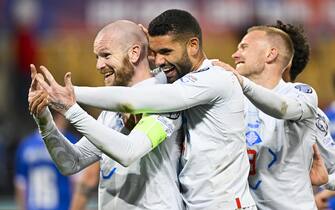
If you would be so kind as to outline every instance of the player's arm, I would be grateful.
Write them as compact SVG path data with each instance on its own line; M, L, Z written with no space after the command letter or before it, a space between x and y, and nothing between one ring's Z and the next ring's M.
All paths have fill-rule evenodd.
M75 104L65 113L65 117L72 123L77 130L81 133L99 149L108 156L124 166L128 166L149 152L169 137L175 132L177 132L181 125L181 120L179 116L174 119L167 117L169 114L161 115L151 115L143 116L142 118L128 136L109 128L106 126L98 122L77 104Z
M186 75L172 84L166 84L156 85L153 87L148 86L134 87L74 87L77 102L107 110L138 113L151 113L174 112L184 110L202 104L211 104L217 97L221 97L224 100L232 95L232 87L236 81L232 78L230 74L225 74L215 69L209 69L211 70L195 73L191 73Z
M330 190L335 191L335 148L334 141L331 136L329 126L329 120L327 116L319 109L318 110L315 124L316 128L316 145L317 143L322 158L329 175L328 176L328 183L321 187Z
M174 84L160 84L153 87L148 87L146 86L133 88L129 87L74 87L77 102L102 109L106 110L115 111L137 113L143 113L150 112L154 113L163 112L173 112L183 110L189 108L198 104L196 100L192 100L184 93L188 90L184 90L182 86Z
M82 171L78 180L76 181L76 185L74 193L72 198L71 205L71 210L83 210L87 206L87 202L88 202L91 195L96 189L99 181L99 176L100 166L99 162L96 162Z
M312 185L317 186L319 186L327 183L328 181L328 172L322 157L318 148L317 144L313 144L313 159L312 166L310 172L310 177Z
M65 175L70 175L76 173L99 159L98 152L92 152L92 147L89 147L89 145L83 143L84 141L80 140L77 144L73 144L59 131L54 122L51 113L47 107L38 117L34 116L34 118L39 128L42 137L48 150L50 155L60 172Z
M149 87L145 86L141 87L97 87L93 88L85 87L81 87L73 88L71 81L71 74L67 73L64 78L65 88L57 83L50 72L45 67L41 67L41 70L44 75L46 81L40 77L36 77L39 84L48 94L49 104L54 109L63 114L77 101L89 105L106 110L122 112L141 113L161 113L181 111L201 104L209 104L215 97L220 96L224 98L231 93L230 88L232 84L231 78L221 78L222 74L217 71L213 74L206 75L204 72L186 75L181 79L173 84L157 85ZM204 79L201 77L207 77Z
M278 94L271 90L258 85L247 78L243 77L242 87L244 95L251 101L254 105L265 113L269 115L279 119L292 120L300 120L308 118L314 117L317 105L317 98L314 89L309 97L312 99L306 100L303 94L299 94L298 90L295 98L284 95Z
M271 90L258 85L245 77L241 75L232 67L230 65L220 61L213 61L213 64L221 67L228 71L233 72L237 78L243 90L244 95L251 101L254 105L265 113L271 116L279 119L294 120L300 120L312 117L314 116L317 105L317 97L314 90L311 88L311 93L307 97L302 94L289 97L285 95L281 95Z

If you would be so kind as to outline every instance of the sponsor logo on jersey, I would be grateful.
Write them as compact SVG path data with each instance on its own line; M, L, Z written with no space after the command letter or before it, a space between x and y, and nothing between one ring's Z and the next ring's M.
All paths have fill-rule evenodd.
M302 92L306 93L311 94L313 91L311 87L305 84L299 84L301 85L296 85L295 88Z

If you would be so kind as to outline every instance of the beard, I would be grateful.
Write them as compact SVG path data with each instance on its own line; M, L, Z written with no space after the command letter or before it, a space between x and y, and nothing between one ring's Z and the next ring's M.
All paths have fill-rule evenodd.
M135 73L134 71L134 67L130 61L129 60L128 55L125 55L122 61L122 66L118 69L115 72L115 78L113 84L113 86L128 86L130 83Z
M187 50L185 50L182 56L182 57L179 62L175 65L177 69L178 77L178 79L182 77L191 71L192 67L193 66L189 57L186 51Z

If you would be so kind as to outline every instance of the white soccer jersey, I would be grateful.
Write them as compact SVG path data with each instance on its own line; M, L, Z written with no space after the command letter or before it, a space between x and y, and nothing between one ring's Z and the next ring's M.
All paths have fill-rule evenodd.
M315 123L316 130L316 134L314 138L311 138L311 141L309 141L303 142L306 144L305 148L307 149L310 156L309 158L312 159L312 144L316 143L319 149L321 155L323 159L329 174L329 179L328 184L324 185L325 188L331 190L335 190L335 141L332 139L329 124L329 119L321 109L318 109L316 115L317 115Z
M103 153L92 141L84 137L74 145L70 144L59 132L52 122L50 113L46 113L48 120L41 120L49 123L45 124L37 119L41 132L49 151L58 168L65 173L72 174L82 169L92 163L100 159L100 166L101 170L99 188L99 209L114 209L155 210L157 209L168 210L172 209L181 210L185 209L179 188L178 176L181 151L182 139L176 125L170 137L164 141L149 153L140 159L136 161L128 167L123 167ZM80 131L86 134L91 133L93 127L93 131L100 132L106 132L105 126L125 134L130 132L125 128L120 114L106 111L101 113L99 120L103 125L99 123L84 125L83 120L79 119L83 111L80 112L66 113L66 117L71 119L77 129L79 124ZM154 78L150 78L138 84L141 85L151 85L159 81ZM112 131L111 135L116 138L121 136L118 132ZM110 136L105 139L111 142L117 141ZM80 111L80 107L77 105L70 108L68 112L74 108ZM85 113L88 119L86 122L92 122L91 117ZM181 121L181 117L176 117L173 121ZM123 153L132 153L126 150L116 152ZM100 136L91 134L91 137ZM141 139L131 139L135 141ZM178 123L180 128L181 122Z
M316 131L315 126L315 118L310 117L302 119L307 112L303 107L308 107L312 110L316 110L317 102L315 91L307 85L294 83L287 83L280 81L278 85L272 91L295 100L302 107L295 107L300 113L299 119L293 120L283 120L274 118L255 108L255 106L246 99L246 118L248 154L251 166L249 181L250 188L259 210L316 210L312 188L309 175L312 151L304 146L306 142L310 142Z
M176 133L173 136L163 142L157 147L145 156L131 164L129 167L124 167L104 154L101 155L100 166L101 170L100 174L99 193L99 209L136 210L153 209L151 210L161 209L165 210L176 209L184 209L181 195L179 189L179 184L177 176L179 164L181 140L181 136ZM117 130L122 129L122 132L128 133L124 128L122 121L118 115L112 112L104 112L100 115L99 119L103 124ZM87 141L86 144L92 144Z
M196 210L201 209L226 209L230 210L247 207L254 206L255 204L250 194L247 181L249 166L244 134L243 103L243 95L239 84L235 76L230 72L225 71L221 68L212 65L210 60L205 60L197 71L189 73L171 85L156 85L155 89L143 87L139 88L108 87L98 88L76 87L75 90L78 101L106 109L118 110L122 107L126 106L128 110L150 112L166 112L184 110L183 113L186 120L185 125L187 129L186 140L182 160L183 167L179 177L184 200L188 209ZM102 94L109 95L103 99Z

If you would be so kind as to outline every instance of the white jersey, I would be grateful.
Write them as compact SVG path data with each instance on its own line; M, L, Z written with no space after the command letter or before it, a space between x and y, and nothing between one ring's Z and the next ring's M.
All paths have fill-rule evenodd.
M106 109L117 110L124 106L133 111L167 112L184 110L183 115L186 120L185 124L187 128L186 140L182 157L182 169L179 176L183 197L186 204L186 208L194 210L203 209L225 209L232 210L240 208L250 207L255 205L250 193L247 181L249 166L244 134L243 101L243 95L239 84L235 76L230 72L225 71L221 68L212 65L210 60L205 60L199 69L186 75L171 85L156 85L155 89L142 87L138 88L108 87L98 88L76 87L75 90L78 101L87 104ZM102 99L102 95L109 96Z
M102 123L97 122L76 104L65 113L66 118L73 124L78 131L85 135L81 140L74 145L68 142L66 138L62 136L53 122L50 112L46 109L39 118L35 118L49 152L60 171L64 174L72 174L81 170L99 159L101 169L99 189L99 210L106 209L106 210L113 209L155 210L159 209L166 210L174 209L179 210L183 210L184 206L179 188L178 175L182 141L180 133L181 119L180 114L162 115L161 116L153 115L143 117L136 127L135 127L128 136L129 131L125 128L120 114L109 112L102 112L98 120ZM159 81L155 77L141 82L136 85L149 86ZM126 168L108 157L113 157L122 164L130 166ZM149 127L143 134L140 129L145 129L146 122L149 122ZM168 124L173 121L176 125ZM153 133L149 132L153 129Z
M249 158L251 166L249 181L250 188L259 210L316 210L312 188L309 173L312 155L311 146L307 150L304 146L306 142L310 142L316 131L315 126L315 118L308 118L300 120L283 120L274 118L255 108L253 104L246 100L246 113L247 141ZM281 80L277 86L273 89L274 92L296 100L300 104L306 104L312 109L316 110L317 98L315 91L305 84L287 83ZM304 110L301 111L303 116Z
M101 152L100 169L100 179L98 193L99 205L99 209L136 210L154 210L158 209L163 210L168 210L172 209L181 210L185 208L180 194L178 178L178 173L182 139L178 132L175 132L174 135L162 143L148 154L133 163L128 167L124 167ZM113 112L103 111L99 117L98 121L107 126L124 134L130 133L124 125L121 114ZM152 85L159 82L154 78L150 78L135 86L146 85ZM93 143L86 141L87 145Z
M316 115L317 113L316 122L315 120L316 133L315 138L310 139L313 141L306 141L306 145L305 148L309 151L310 157L308 158L312 159L312 151L311 146L316 143L318 147L327 169L329 175L329 179L328 184L324 185L325 188L331 190L335 190L335 141L332 139L330 129L331 131L329 124L329 120L325 113L320 109L318 109Z
M104 154L101 155L100 166L101 170L100 174L99 193L99 209L136 210L150 209L154 210L159 209L165 210L176 209L184 209L182 200L179 189L179 184L177 176L179 164L181 141L181 136L174 135L163 142L157 147L145 156L131 164L129 167L124 167ZM118 113L108 112L103 111L98 119L105 125L114 129L127 133L127 129L123 128L123 123Z

